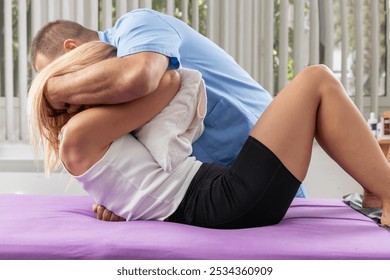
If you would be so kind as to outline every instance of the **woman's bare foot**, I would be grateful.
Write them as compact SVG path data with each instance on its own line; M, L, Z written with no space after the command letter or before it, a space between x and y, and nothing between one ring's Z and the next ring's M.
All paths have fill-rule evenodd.
M390 220L389 216L384 213L382 213L381 220L381 225L385 227L389 227L390 229Z
M363 199L362 206L366 208L382 208L383 206L383 204L380 198L374 194L368 191L369 190L364 190L364 195Z
M384 226L389 227L390 229L390 205L386 203L384 203L382 211L381 221L381 225Z
M101 205L95 204L91 207L93 208L93 212L96 213L96 218L99 220L115 222L127 221L124 218L120 217L113 212L109 210L103 206Z

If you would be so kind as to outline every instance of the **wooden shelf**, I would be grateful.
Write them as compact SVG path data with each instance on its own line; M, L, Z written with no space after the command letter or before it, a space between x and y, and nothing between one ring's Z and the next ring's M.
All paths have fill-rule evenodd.
M390 161L390 139L385 139L383 140L379 140L378 142L382 150L388 161Z
M390 139L381 139L383 140L378 140L379 144L390 144Z

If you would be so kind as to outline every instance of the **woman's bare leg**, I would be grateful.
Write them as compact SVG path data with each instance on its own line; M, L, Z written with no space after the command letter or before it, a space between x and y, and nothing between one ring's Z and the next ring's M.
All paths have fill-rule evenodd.
M371 133L363 117L347 95L342 85L326 66L311 66L303 70L286 88L282 90L263 114L255 126L251 134L275 153L284 164L301 182L306 176L311 156L313 142L314 138L335 161L348 173L359 182L372 196L364 203L368 206L377 206L378 197L383 205L382 224L390 225L390 167L377 142Z

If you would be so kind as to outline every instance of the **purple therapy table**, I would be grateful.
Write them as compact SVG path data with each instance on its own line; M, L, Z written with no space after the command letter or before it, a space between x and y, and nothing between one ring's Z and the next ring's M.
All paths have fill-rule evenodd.
M202 228L166 222L144 221L113 223L96 220L91 210L92 200L87 196L0 195L0 259L14 260L19 259L86 259L90 260L97 259L249 259L270 259L274 260L291 259L305 260L310 259L390 259L390 232L380 227L372 220L349 207L341 200L317 199L295 199L285 218L280 224L268 227L234 230L218 230Z

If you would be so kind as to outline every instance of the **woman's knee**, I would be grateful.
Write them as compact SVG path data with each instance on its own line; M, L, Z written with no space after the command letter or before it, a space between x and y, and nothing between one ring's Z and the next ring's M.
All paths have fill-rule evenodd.
M334 89L340 89L341 83L334 74L332 70L328 66L322 64L309 66L303 69L298 75L302 79L303 79L305 83L312 83L314 88L313 92L321 94L326 94L334 92L339 92Z
M321 64L317 65L312 65L305 68L297 75L302 75L306 77L308 80L308 78L313 79L318 82L326 81L328 80L332 80L335 78L334 74L331 69L328 66Z

